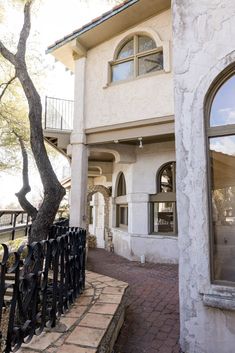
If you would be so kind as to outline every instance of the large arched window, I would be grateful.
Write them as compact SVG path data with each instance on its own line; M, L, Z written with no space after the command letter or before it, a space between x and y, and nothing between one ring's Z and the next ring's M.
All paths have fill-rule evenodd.
M125 42L123 44L117 53L115 59L111 64L111 81L114 82L124 80L131 79L138 76L143 75L157 71L163 70L163 52L162 48L157 48L155 41L151 37L144 35L134 35Z
M116 222L118 227L122 227L126 228L128 225L128 206L126 194L126 183L125 178L123 173L120 173L120 174L117 180L116 198L117 216L117 222Z
M175 170L176 162L171 162L162 166L159 171L157 175L157 193L150 196L150 234L165 234L176 235L177 233L176 205L176 189Z
M209 201L210 223L211 245L211 273L213 282L226 282L234 285L235 279L235 70L234 66L224 71L213 84L211 89L208 94L206 101L206 130L208 150L208 171Z

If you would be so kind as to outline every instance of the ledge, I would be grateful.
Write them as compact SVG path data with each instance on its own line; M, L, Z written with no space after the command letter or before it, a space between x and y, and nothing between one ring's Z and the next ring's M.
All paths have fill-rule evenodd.
M211 294L204 294L203 297L203 304L206 306L215 308L220 309L235 311L235 298L233 297L227 297L219 295Z
M39 336L35 336L29 344L23 344L19 352L22 353L39 353L37 352L49 353L111 353L115 342L124 320L127 297L126 292L128 287L127 283L105 276L92 272L86 271L86 288L83 294L77 300L70 310L65 315L61 316L55 328L51 329L47 329Z

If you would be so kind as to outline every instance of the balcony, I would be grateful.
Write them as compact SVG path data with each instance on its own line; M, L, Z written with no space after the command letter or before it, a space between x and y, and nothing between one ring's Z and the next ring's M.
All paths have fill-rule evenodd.
M61 99L52 97L45 97L45 108L44 131L44 137L47 142L63 154L67 156L66 151L68 145L70 140L70 135L73 128L74 101L70 100Z

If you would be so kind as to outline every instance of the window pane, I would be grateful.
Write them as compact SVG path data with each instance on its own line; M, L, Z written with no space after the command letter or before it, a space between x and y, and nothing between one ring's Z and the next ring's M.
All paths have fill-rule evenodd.
M119 178L117 192L117 196L122 196L126 195L126 184L124 174L122 173Z
M173 173L174 173L174 165L175 164L171 163L164 168L160 175L160 192L175 192L175 188L174 184L175 180Z
M138 52L142 52L150 50L156 48L156 45L153 39L147 36L139 36L138 39Z
M113 65L112 68L112 81L114 82L131 78L133 77L134 64L133 61L129 61L119 64Z
M223 84L218 91L215 96L212 104L210 118L210 126L218 126L230 124L235 124L235 75L234 75Z
M117 59L123 59L133 55L134 53L134 40L132 39L125 44L124 45L121 49L118 54Z
M163 69L163 54L162 52L158 52L158 53L153 54L139 58L138 61L139 71L139 75L161 70Z
M90 206L89 209L89 224L93 224L93 206Z
M154 203L154 224L153 231L157 233L173 233L174 231L174 203L172 202L157 202L159 203Z
M214 235L213 240L213 252L214 274L214 280L235 281L235 136L227 136L225 137L211 138L210 141L211 185L212 207L212 230Z
M124 206L119 206L120 210L120 224L124 225L128 225L128 207Z

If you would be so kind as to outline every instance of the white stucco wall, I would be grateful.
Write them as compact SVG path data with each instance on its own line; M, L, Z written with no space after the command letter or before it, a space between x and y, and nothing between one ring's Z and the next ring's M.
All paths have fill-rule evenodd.
M146 260L150 262L169 263L178 263L178 243L177 236L155 235L149 235L149 194L156 194L156 177L158 169L164 164L175 160L174 142L160 143L145 145L143 149L136 148L137 159L135 163L131 164L114 164L113 171L113 197L115 197L116 181L120 172L123 172L126 180L127 197L129 218L128 216L129 223L127 229L115 228L111 229L113 233L114 249L115 252L130 259L139 261L141 255L145 255ZM116 210L114 205L113 209L114 219Z
M108 79L108 63L113 60L113 56L116 48L123 39L130 33L147 32L156 33L167 48L167 41L170 46L172 34L170 9L154 17L98 46L87 52L86 69L85 110L86 119L85 127L90 128L132 121L169 115L173 115L173 97L172 72L156 72L146 77L139 77L128 82L120 82L107 87ZM171 63L171 58L165 57L165 61Z
M180 267L180 295L181 343L183 351L187 353L234 353L235 335L235 315L234 311L206 307L203 303L203 294L214 294L220 299L222 304L224 300L221 296L229 297L234 296L234 290L228 287L224 288L210 285L209 242L207 203L206 169L203 106L204 97L211 83L214 79L227 65L235 60L234 42L235 34L235 0L216 0L212 1L198 0L173 0L173 34L175 102L176 142L177 184L178 217L179 233Z

